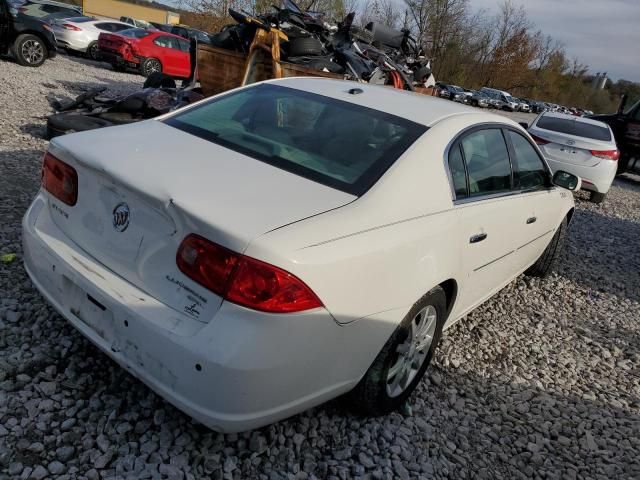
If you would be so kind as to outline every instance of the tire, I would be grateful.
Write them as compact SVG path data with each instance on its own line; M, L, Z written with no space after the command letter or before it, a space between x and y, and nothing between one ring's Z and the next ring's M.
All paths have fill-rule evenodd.
M147 58L140 64L140 70L142 74L146 77L148 77L152 74L158 72L162 73L162 64L158 59L154 58Z
M617 167L616 176L619 175L626 173L628 170L631 157L632 156L622 153L618 161Z
M442 288L438 286L431 290L415 303L409 312L388 340L364 376L348 397L349 402L358 413L375 416L384 415L401 407L414 390L421 380L431 360L442 335L442 330L447 316L446 296ZM430 319L428 332L431 336L431 342L421 351L415 349L412 340L412 326L422 316L426 319ZM415 362L410 364L415 368L410 370L407 376L403 368L394 376L391 371L391 367L408 364L400 359L407 357L410 352L415 352L412 356ZM400 381L394 390L394 384L401 379L405 381ZM405 354L397 352L399 350L406 352ZM430 318L435 313L435 318Z
M543 278L553 271L559 255L563 248L566 237L566 233L568 225L567 218L565 217L550 242L541 255L532 266L527 269L524 273L528 276Z
M289 56L307 56L322 55L322 44L316 37L300 37L291 39L289 43Z
M113 123L103 119L75 113L63 113L50 116L47 120L47 140L52 138L70 133L100 128L107 126L113 125Z
M607 194L598 192L592 191L591 190L589 200L593 203L597 204L601 204L604 200Z
M21 34L16 39L12 48L12 52L17 62L22 66L37 67L41 66L47 58L48 52L46 45L38 36L30 34Z
M99 50L98 43L94 41L89 44L86 51L86 56L91 59L96 61L100 59L100 54Z

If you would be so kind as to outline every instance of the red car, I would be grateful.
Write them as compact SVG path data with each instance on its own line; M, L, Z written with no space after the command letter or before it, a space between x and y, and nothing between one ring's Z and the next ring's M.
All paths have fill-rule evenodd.
M177 35L160 31L132 28L121 31L117 34L109 33L100 33L98 41L99 53L103 60L112 64L115 70L123 71L129 68L136 69L145 76L149 76L152 72L162 72L172 77L189 78L190 68L189 41Z

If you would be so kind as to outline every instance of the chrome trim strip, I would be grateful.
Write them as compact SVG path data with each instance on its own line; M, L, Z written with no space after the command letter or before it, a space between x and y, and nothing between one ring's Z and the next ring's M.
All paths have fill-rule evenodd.
M515 250L507 253L481 266L474 269L473 271L476 272L481 269L494 263L502 259L515 252Z
M522 245L515 250L517 251L523 248L536 241L552 232L554 232L554 229L553 229L546 232L530 241Z
M447 145L444 150L443 163L446 175L449 182L451 197L452 202L454 206L462 204L472 203L478 201L497 198L530 192L526 190L511 190L507 192L475 196L457 200L453 181L449 167L449 154L452 147L466 132L484 127L495 128L504 128L522 134L522 132L512 125L496 121L494 122L485 122L479 123L469 126L458 132L452 140ZM538 154L551 177L552 175L552 170L537 144L525 136L531 145ZM553 185L536 191L546 191L555 190L555 186ZM508 144L507 146L510 156L511 154Z

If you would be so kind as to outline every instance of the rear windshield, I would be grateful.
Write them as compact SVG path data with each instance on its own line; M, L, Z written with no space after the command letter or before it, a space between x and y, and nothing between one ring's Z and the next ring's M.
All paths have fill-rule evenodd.
M165 123L186 132L314 181L354 195L360 195L367 191L409 146L426 131L427 127L390 114L323 96L275 85L264 84L229 94L169 118Z
M137 39L143 38L150 34L151 33L147 31L142 29L134 28L129 28L131 29L126 29L119 32L117 34L121 35L134 38L139 38Z
M573 135L596 140L605 141L611 140L611 132L607 127L579 121L579 120L561 118L549 116L543 116L537 121L537 126L544 129L566 134Z
M92 21L95 19L92 17L70 17L72 18L68 18L65 20L75 23L82 23L90 21Z

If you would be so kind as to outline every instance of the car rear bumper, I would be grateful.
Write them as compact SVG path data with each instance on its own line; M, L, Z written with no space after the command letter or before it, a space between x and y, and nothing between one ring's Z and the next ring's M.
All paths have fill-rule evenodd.
M582 185L581 189L603 193L607 193L610 188L616 174L617 166L617 161L603 160L594 166L583 166L561 161L547 157L547 162L553 171L562 170L579 176L582 180Z
M114 65L126 67L135 68L139 67L139 61L134 61L135 59L125 59L122 55L117 52L112 51L103 49L99 49L101 60Z
M378 352L365 347L367 339L360 327L339 325L324 308L298 314L264 314L224 301L212 321L204 324L167 306L112 272L83 251L61 231L53 221L47 193L39 192L23 219L23 246L25 267L35 286L64 318L94 344L124 368L178 408L214 430L226 432L249 430L279 420L335 397L352 389Z

